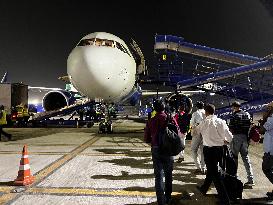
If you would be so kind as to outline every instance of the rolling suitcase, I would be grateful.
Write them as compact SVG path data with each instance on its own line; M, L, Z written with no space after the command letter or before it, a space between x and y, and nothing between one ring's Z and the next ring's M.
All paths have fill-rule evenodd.
M236 175L237 171L237 166L232 153L229 147L228 146L224 146L224 150L222 163L221 167L223 180L227 193L230 199L230 200L234 200L241 199L242 197L243 187L243 183L238 179Z

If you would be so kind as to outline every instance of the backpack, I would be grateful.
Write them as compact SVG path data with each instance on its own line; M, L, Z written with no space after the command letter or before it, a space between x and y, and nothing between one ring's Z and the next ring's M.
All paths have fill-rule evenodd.
M190 128L190 126L191 114L186 114L188 113L180 114L179 112L178 117L178 123L181 133L185 134L186 132L187 134Z
M256 126L256 125L252 127L251 128L248 135L248 140L251 140L255 142L259 142L261 138L260 132L259 128L260 130L259 126Z
M159 151L162 155L169 156L175 156L179 154L185 147L185 145L183 145L181 138L180 138L178 129L176 125L172 123L168 120L167 125L165 128L159 128L158 138L159 140Z

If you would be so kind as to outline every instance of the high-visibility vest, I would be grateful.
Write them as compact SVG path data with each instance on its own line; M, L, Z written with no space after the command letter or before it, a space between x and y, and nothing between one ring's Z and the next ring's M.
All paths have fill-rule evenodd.
M154 109L151 114L151 118L152 118L156 115L156 111Z
M25 117L29 116L28 109L29 108L23 108L23 116Z
M17 113L17 117L23 117L23 107L21 106L16 106Z
M0 119L0 125L6 125L7 124L6 115L6 111L3 110L1 111L0 112L2 112L2 117Z

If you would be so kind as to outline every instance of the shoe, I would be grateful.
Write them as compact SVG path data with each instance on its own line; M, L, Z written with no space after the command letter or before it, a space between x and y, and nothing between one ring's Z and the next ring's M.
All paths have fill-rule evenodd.
M177 161L179 163L183 162L184 161L184 157L179 157Z
M166 199L166 205L172 205L172 199Z
M246 188L251 188L256 185L255 184L254 182L246 182L243 187Z
M12 139L12 135L10 133L8 136L8 140L11 140Z
M197 190L199 190L203 196L206 196L206 192L203 190L201 186L196 186Z

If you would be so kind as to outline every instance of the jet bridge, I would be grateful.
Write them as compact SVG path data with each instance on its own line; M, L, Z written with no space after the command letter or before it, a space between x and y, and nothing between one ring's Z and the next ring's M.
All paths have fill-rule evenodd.
M154 50L160 50L165 49L171 51L179 52L189 54L206 58L213 59L225 62L241 65L247 65L255 63L263 60L264 59L252 56L251 56L223 50L199 45L187 42L183 38L170 35L158 35L155 37L155 41Z
M203 84L222 80L228 78L235 77L241 75L259 71L266 70L272 70L273 66L273 60L265 60L267 61L263 61L256 63L250 65L233 68L226 70L208 74L208 75L199 76L188 79L183 81L177 82L177 85L178 89L182 89L194 86L202 85Z
M155 40L154 50L157 66L152 72L154 81L159 84L169 85L177 89L182 91L186 89L193 88L206 91L209 94L204 94L198 99L204 100L204 95L206 98L205 102L211 102L215 103L217 108L228 106L230 101L239 99L242 102L248 103L248 106L255 108L260 101L263 104L273 99L273 60L269 57L261 58L222 50L208 47L186 42L184 38L168 35L156 35ZM214 97L219 98L221 96L221 100L212 100ZM253 102L253 106L250 104ZM205 85L212 84L209 86Z

